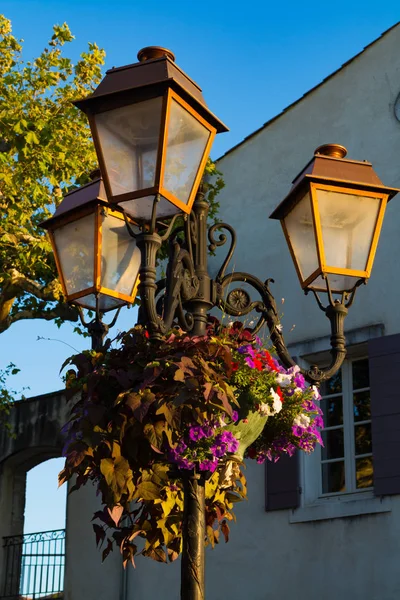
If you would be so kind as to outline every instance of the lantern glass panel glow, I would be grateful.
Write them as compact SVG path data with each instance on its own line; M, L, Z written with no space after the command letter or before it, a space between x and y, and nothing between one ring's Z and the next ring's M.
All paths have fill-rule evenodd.
M161 124L162 102L162 96L100 113L95 116L96 127L107 176L113 197L154 187L155 183Z
M330 190L315 188L319 211L325 260L327 267L360 271L365 272L372 243L381 203L381 197L375 197L359 195Z
M210 135L210 131L182 106L176 100L171 99L170 114L167 133L167 142L163 187L183 203L187 205Z
M107 288L113 290L118 293L128 296L132 295L133 289L140 266L140 252L131 236L130 236L124 221L111 215L102 215L101 269L101 287Z
M85 296L80 297L74 300L75 303L92 310L98 310L102 312L105 312L109 310L115 309L127 303L121 302L120 299L108 296L103 293L96 294L92 293Z
M62 272L67 295L70 296L94 286L94 263L95 241L95 215L92 213L75 221L67 223L61 226L54 231L54 240L60 266Z
M152 214L155 196L153 195L121 202L121 206L128 214L137 219L142 219L146 221L150 220ZM160 196L160 199L157 205L157 217L162 218L167 218L176 214L179 210L178 208L162 196Z
M294 207L284 218L284 225L290 246L292 255L295 259L298 268L300 279L304 281L313 273L317 270L319 265L318 260L316 241L312 214L310 193L308 192Z

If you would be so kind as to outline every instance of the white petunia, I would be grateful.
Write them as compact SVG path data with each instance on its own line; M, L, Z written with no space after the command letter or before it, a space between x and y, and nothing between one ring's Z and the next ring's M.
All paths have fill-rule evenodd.
M261 403L258 408L258 411L261 415L266 416L270 416L274 413L273 412L271 408L268 403Z
M311 387L313 399L318 401L319 400L321 399L321 395L317 386L313 385Z
M281 373L278 373L276 377L276 382L282 387L287 387L291 385L292 381L292 376L290 375L285 374Z
M270 393L273 399L273 406L274 414L276 414L280 412L282 408L282 402L280 397L279 394L275 392L273 388L270 388Z
M267 416L272 416L280 412L282 408L282 402L278 393L275 392L273 388L270 388L270 395L273 401L272 407L267 403L261 403L258 408L258 410L262 415Z
M295 426L299 426L305 428L307 428L308 427L310 423L310 419L307 415L303 414L300 414L296 416L293 422L294 427Z

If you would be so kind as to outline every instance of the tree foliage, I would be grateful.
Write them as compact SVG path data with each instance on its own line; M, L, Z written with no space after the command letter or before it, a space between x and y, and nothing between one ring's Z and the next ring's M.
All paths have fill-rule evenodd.
M83 53L75 64L63 54L63 47L74 39L66 24L54 26L52 37L38 58L25 62L22 56L22 40L17 40L12 34L10 21L0 14L0 334L8 329L13 323L23 319L38 318L77 321L77 312L65 303L57 277L52 250L44 232L38 227L39 223L50 216L66 191L72 186L86 183L97 162L86 117L72 105L72 101L91 93L101 80L101 66L104 62L104 52L95 43L89 43L88 51Z

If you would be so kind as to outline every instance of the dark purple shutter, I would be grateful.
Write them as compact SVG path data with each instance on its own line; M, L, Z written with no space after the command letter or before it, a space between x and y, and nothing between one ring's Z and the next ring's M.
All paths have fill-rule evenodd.
M377 338L369 341L368 345L371 397L372 442L374 473L374 493L378 496L400 493L400 395L399 391L400 375L400 334Z
M299 456L297 452L292 458L284 454L278 462L274 463L266 460L266 511L279 510L298 507L300 498L299 473Z

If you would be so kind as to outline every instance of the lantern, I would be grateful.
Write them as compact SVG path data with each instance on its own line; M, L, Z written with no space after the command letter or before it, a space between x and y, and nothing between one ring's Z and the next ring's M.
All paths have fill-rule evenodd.
M41 224L49 233L64 294L68 301L89 309L104 312L134 301L138 285L138 276L140 265L140 253L135 241L129 234L123 213L119 210L113 209L107 201L102 180L100 178L66 195L57 209L54 216Z
M385 187L373 169L371 163L346 159L347 149L334 143L318 147L313 158L294 181L290 193L272 214L271 218L280 220L302 288L308 290L327 291L326 278L333 293L349 292L360 279L367 280L370 276L387 202L400 190Z
M209 111L198 86L176 65L174 54L165 48L149 47L138 52L138 63L110 70L92 95L75 103L88 117L108 199L112 203L120 204L129 215L140 221L151 221L154 208L158 218L168 218L181 211L190 212L216 132L228 131L225 125Z

